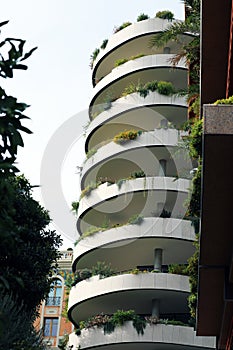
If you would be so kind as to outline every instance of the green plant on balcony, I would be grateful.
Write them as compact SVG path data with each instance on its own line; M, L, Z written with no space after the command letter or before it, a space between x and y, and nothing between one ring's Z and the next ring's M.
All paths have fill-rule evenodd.
M117 27L114 27L113 33L115 34L116 33L129 26L133 23L130 22L128 21L123 23L121 23L123 24Z
M174 94L175 92L173 85L171 82L163 81L159 81L157 84L157 90L159 94L160 92L160 94L168 96Z
M115 135L113 141L118 144L124 144L129 141L134 140L142 133L141 131L133 130L129 130L121 132L119 134Z
M79 277L80 281L90 278L92 275L92 271L86 268L84 268L84 269L76 271L76 275L78 279Z
M71 204L71 211L75 213L76 214L77 214L79 206L79 202L77 201L73 201Z
M161 324L169 325L180 326L184 326L189 327L189 324L187 324L181 321L177 320L161 319L160 319L158 323Z
M80 197L81 200L84 196L89 196L92 190L96 189L101 183L100 182L96 182L96 183L93 182L91 183L86 187L82 190Z
M166 19L170 21L172 21L174 19L174 15L171 11L167 10L162 10L164 11L159 11L157 12L155 17L157 18Z
M149 19L149 16L147 14L141 13L137 18L137 22L138 22Z
M127 62L128 62L129 59L125 58L121 58L121 59L116 60L114 66L115 67L117 67Z
M190 290L190 294L188 298L188 303L190 310L191 317L194 319L196 318L197 295L198 283L198 270L199 250L199 236L197 233L196 238L196 239L194 243L195 248L196 248L194 253L188 260L187 272L189 276Z
M128 219L128 224L131 225L140 225L143 221L143 216L139 214L136 214L132 216Z
M149 93L150 91L152 92L156 91L160 94L164 95L169 96L176 93L176 91L172 83L171 82L163 81L159 81L153 80L155 81L148 82L144 85L139 81L137 85L136 84L132 82L127 86L126 86L121 95L123 97L127 96L129 94L135 93L135 92L139 93L140 96L145 98Z
M92 276L98 275L101 277L99 278L104 278L109 277L115 274L115 271L111 268L111 264L107 264L104 262L102 262L98 261L96 265L92 267Z
M213 104L216 105L220 105L225 104L223 105L228 104L233 104L233 96L230 97L225 99L220 99L214 102Z
M125 87L121 95L123 97L124 97L135 92L137 92L137 86L139 86L132 82L127 86Z
M91 148L86 154L86 160L93 156L97 151L97 149L95 148Z
M117 67L131 60L134 60L145 56L145 54L141 53L136 55L135 55L128 58L122 58L115 61L114 67Z
M108 229L104 227L91 226L82 234L83 235L79 237L74 244L75 246L83 239L93 235L98 232L102 232Z
M189 326L189 325L178 320L160 319L155 316L147 316L143 317L136 314L134 310L128 310L126 311L122 310L118 310L112 315L106 315L102 313L91 317L84 321L80 321L78 329L76 331L76 335L80 335L82 329L86 329L96 327L104 329L104 334L109 334L113 332L116 327L121 327L127 322L132 321L133 326L136 330L139 335L143 335L147 324L152 325L162 324L166 325L183 326Z
M146 89L152 92L156 91L158 86L158 81L156 80L148 82L145 84L145 89Z
M90 63L90 67L93 68L94 61L95 61L100 51L99 47L98 49L97 47L93 52L90 57L91 61Z
M104 331L104 334L108 334L112 333L115 329L116 327L123 326L125 322L129 321L133 321L133 325L136 330L138 334L144 334L144 330L146 326L146 322L145 319L135 314L136 313L132 310L125 311L121 310L117 310L112 316L101 314L94 316L91 317L85 321L80 321L76 334L79 335L81 334L81 330L85 328L92 328L95 326L99 327L103 327Z
M130 174L130 178L133 178L131 179L136 178L142 178L146 176L146 175L143 170L139 170L141 171L135 171Z
M124 183L129 180L138 178L142 178L146 177L145 172L141 170L142 171L136 171L131 173L129 177L125 178L119 179L116 183L119 189L122 187L123 183Z
M108 39L104 39L100 47L101 49L105 49L108 43Z
M65 334L61 339L60 337L58 347L60 350L65 350L67 349L67 345L69 340L69 334Z
M187 265L183 264L172 264L168 266L168 273L175 274L183 275L187 275L188 274L187 269Z

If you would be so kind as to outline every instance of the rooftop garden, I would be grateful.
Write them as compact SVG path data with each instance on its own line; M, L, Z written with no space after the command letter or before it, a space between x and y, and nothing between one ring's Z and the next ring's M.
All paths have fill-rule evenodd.
M90 57L90 67L93 68L94 62L96 59L102 48L103 51L106 47L108 43L108 39L104 39L101 45L100 44L100 48L96 48L93 52ZM174 20L174 15L171 11L165 10L163 11L158 11L155 16L155 18L157 18L166 19L170 21ZM131 23L133 22L127 21L125 23L124 21L121 25L117 26L114 27L113 32L115 34L133 24ZM142 13L140 14L139 14L136 20L138 22L140 22L146 20L150 18L147 14Z

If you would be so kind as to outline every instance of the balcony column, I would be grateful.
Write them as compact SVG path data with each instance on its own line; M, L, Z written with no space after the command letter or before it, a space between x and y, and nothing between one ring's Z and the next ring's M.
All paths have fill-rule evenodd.
M158 272L161 272L162 268L162 249L159 248L154 250L154 270Z
M152 315L153 317L157 317L159 320L159 309L160 301L157 299L152 299Z
M159 176L166 176L166 169L167 161L164 159L160 159L159 162L160 167L159 168Z

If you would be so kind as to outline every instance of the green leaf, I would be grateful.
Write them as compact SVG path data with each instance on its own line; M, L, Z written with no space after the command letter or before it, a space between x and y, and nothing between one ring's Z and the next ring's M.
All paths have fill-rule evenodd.
M10 286L7 280L2 276L0 276L0 282L1 280L7 290L11 289L10 288Z
M38 48L36 47L35 47L32 49L27 53L26 53L20 61L22 61L26 59L31 56L31 54Z
M32 134L33 132L29 129L23 126L20 126L19 129L27 133L28 134Z
M25 40L21 40L21 41L18 47L19 51L22 57L23 52L23 48L26 41Z
M16 69L27 70L28 68L26 65L18 64L13 68Z
M0 27L1 27L5 25L9 22L9 20L5 20L7 21L4 21L0 23Z

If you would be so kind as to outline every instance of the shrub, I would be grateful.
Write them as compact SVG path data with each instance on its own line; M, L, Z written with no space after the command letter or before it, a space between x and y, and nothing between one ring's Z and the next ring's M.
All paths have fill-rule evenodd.
M170 21L172 21L174 19L174 15L171 11L165 10L163 11L159 11L157 12L155 17L157 18L166 19Z
M172 83L170 82L163 81L159 81L157 84L157 89L158 93L165 95L170 95L174 93L174 88Z
M72 286L76 285L77 283L89 278L92 276L91 270L90 270L86 268L78 270L75 273L74 280L72 284Z
M233 104L233 96L230 97L226 99L220 99L215 102L214 101L214 105L225 104Z
M101 49L105 49L108 43L108 39L104 39L100 47Z
M112 320L116 327L117 326L121 326L126 322L132 320L134 315L135 315L135 312L132 310L125 311L121 310L117 310L112 316Z
M130 177L133 178L142 178L146 176L143 170L139 170L141 171L135 171L130 174Z
M99 182L95 183L90 183L87 187L83 189L81 193L80 198L81 199L85 196L89 196L92 190L96 189L101 183Z
M75 212L75 214L77 214L79 206L79 202L78 201L74 201L71 203L72 209L71 207L71 211Z
M123 29L132 24L131 22L124 22L123 24L118 27L115 27L113 33L114 31L114 34L118 32Z
M123 58L116 60L114 66L117 67L131 60L136 60L134 59L140 58L145 56L145 54L141 54L143 53L132 56L128 58Z
M155 80L150 82L149 82L145 84L145 88L153 92L157 90L158 84L159 83Z
M145 89L145 86L139 86L137 90L137 91L141 97L145 98L149 93L149 91L146 87Z
M138 22L149 19L149 16L143 13L141 13L137 18L137 22Z
M123 58L116 60L114 66L115 67L117 67L127 62L129 60L126 58Z
M129 218L128 223L128 224L135 225L139 225L141 224L143 220L143 216L139 215L140 214L137 214L133 215L133 216Z
M120 133L116 135L115 136L113 140L114 142L119 144L123 144L131 140L135 140L140 133L138 132L140 131L133 130L129 130Z
M134 83L130 83L123 91L121 96L126 96L131 93L138 92L141 96L145 98L149 93L150 91L153 92L157 90L158 93L165 95L170 95L175 93L176 92L174 87L172 83L170 82L162 81L158 81L154 80L143 85L139 81L137 85Z
M172 264L168 266L168 272L172 274L186 275L188 274L187 269L187 265L183 264Z
M122 93L122 96L128 96L126 95L131 94L137 91L137 85L133 84L135 83L130 83L129 85L125 87Z
M96 275L100 275L100 279L101 278L109 277L115 274L114 270L111 268L111 264L105 264L105 262L102 262L98 261L96 265L92 267L92 276Z
M93 64L97 57L100 51L99 47L98 49L97 47L93 52L90 58L91 58L90 67L93 68Z
M134 60L138 58L144 57L146 55L142 53L140 53L136 55L130 57L129 60Z

